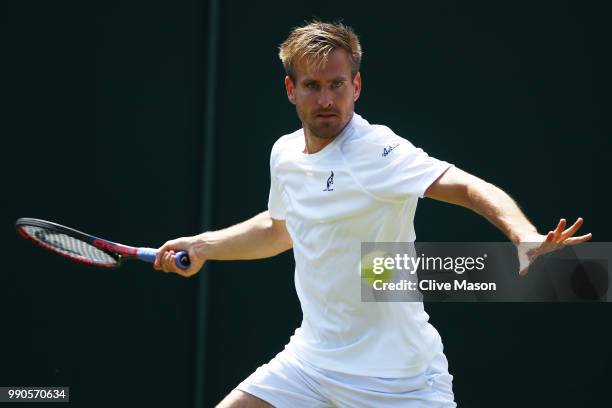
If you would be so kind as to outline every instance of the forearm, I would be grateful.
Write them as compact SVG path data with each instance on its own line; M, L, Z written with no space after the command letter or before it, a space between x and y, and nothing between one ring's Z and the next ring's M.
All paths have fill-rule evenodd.
M206 232L194 237L193 249L200 253L207 260L241 260L267 258L278 254L292 248L291 240L282 221L273 221L268 212L265 211L246 221L221 230Z
M478 181L467 185L467 207L486 218L490 222L501 230L512 242L517 243L524 241L528 237L538 234L537 230L527 218L516 203L509 195L499 188L478 178Z

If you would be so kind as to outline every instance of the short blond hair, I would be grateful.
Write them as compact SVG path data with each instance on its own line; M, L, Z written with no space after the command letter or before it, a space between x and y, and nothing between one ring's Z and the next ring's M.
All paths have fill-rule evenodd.
M358 38L352 28L341 23L326 23L318 21L313 21L301 27L294 28L288 37L279 47L279 55L288 76L294 81L296 64L300 59L305 58L309 67L314 70L325 66L329 55L334 49L344 49L349 55L351 63L352 79L359 70L362 54L361 46Z

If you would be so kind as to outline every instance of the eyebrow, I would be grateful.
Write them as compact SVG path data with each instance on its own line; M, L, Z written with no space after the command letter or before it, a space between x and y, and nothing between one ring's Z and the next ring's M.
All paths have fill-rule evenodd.
M306 78L301 81L302 84L313 83L318 83L322 81L310 78ZM326 82L346 81L350 80L349 79L343 76L338 76Z

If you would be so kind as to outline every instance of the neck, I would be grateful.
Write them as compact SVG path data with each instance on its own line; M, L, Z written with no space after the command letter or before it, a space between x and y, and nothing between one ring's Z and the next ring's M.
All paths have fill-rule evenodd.
M303 124L304 133L305 137L305 147L303 153L308 154L313 154L319 152L329 144L335 140L338 136L346 127L352 119L352 114L351 117L340 131L339 133L332 137L326 138L317 137Z
M333 141L338 135L334 136L330 138L320 138L315 136L306 128L304 128L305 140L305 148L303 153L310 154L316 153L320 151Z

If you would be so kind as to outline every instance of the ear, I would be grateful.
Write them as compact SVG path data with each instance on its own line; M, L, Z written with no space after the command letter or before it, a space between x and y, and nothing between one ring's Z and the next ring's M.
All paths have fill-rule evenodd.
M285 86L288 98L291 103L294 104L296 103L296 100L294 92L295 88L293 83L290 77L286 75L285 80Z
M360 72L357 72L354 79L353 78L354 94L354 102L356 102L360 96L362 84Z

